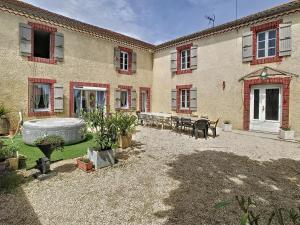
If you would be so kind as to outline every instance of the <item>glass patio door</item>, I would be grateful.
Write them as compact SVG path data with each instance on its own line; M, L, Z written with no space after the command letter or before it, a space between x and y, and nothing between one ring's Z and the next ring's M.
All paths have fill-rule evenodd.
M105 112L106 108L106 91L102 90L79 88L75 88L74 91L74 112L78 117L80 114L81 110L88 112L89 111L102 108Z
M142 91L141 94L142 107L141 110L143 112L147 112L147 107L148 109L147 104L147 92L146 91Z
M253 86L251 90L250 107L250 130L254 130L270 132L278 132L280 128L281 120L281 110L282 112L281 105L282 107L281 98L281 86L272 86L268 85L266 86Z

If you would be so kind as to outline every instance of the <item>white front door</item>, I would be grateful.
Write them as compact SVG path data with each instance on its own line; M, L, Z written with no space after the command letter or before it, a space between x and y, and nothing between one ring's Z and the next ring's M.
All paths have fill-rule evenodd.
M259 85L255 86L252 86L251 90L250 105L250 130L253 130L269 132L279 132L280 129L282 109L282 96L281 98L282 89L280 85Z

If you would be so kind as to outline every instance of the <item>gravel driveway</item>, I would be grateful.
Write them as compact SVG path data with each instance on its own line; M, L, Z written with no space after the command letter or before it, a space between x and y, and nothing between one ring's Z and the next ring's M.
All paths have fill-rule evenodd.
M0 195L0 224L65 224L99 224L103 225L110 224L157 225L162 224L168 225L175 224L185 225L198 224L237 224L238 213L237 206L233 205L225 210L214 210L214 204L221 200L231 199L236 195L253 195L264 211L274 204L292 206L300 205L300 160L300 151L299 144L258 137L258 135L249 132L221 133L219 137L206 140L201 138L197 140L186 135L182 135L166 130L140 127L138 132L134 135L135 147L118 153L119 163L112 167L99 170L88 174L74 168L74 160L69 160L53 164L53 169L57 171L58 175L50 179L40 182L35 180L23 186L21 191L14 195Z

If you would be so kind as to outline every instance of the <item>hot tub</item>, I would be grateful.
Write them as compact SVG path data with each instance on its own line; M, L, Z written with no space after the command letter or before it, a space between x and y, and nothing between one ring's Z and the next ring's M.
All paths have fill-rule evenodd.
M66 145L78 143L84 139L84 134L83 136L81 129L86 125L82 120L75 118L51 118L47 119L42 119L32 120L24 122L23 127L23 142L29 145L34 145L34 142L36 139L45 135L58 135L64 138Z

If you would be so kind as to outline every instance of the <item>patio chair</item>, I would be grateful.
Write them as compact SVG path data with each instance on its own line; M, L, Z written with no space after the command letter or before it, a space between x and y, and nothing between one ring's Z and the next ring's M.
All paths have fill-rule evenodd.
M212 130L213 136L214 139L216 136L216 131L219 120L219 118L215 121L210 121L210 123L209 128Z
M181 127L181 131L185 131L187 127L188 128L191 128L191 132L193 132L193 123L191 119L189 118L181 118L181 125L180 123Z
M177 131L179 130L180 125L180 121L179 117L175 116L171 116L170 123L171 129Z
M205 139L207 139L208 133L208 129L209 125L208 120L204 119L200 119L200 120L195 121L193 129L193 134L197 140L199 136L199 131L202 131Z

